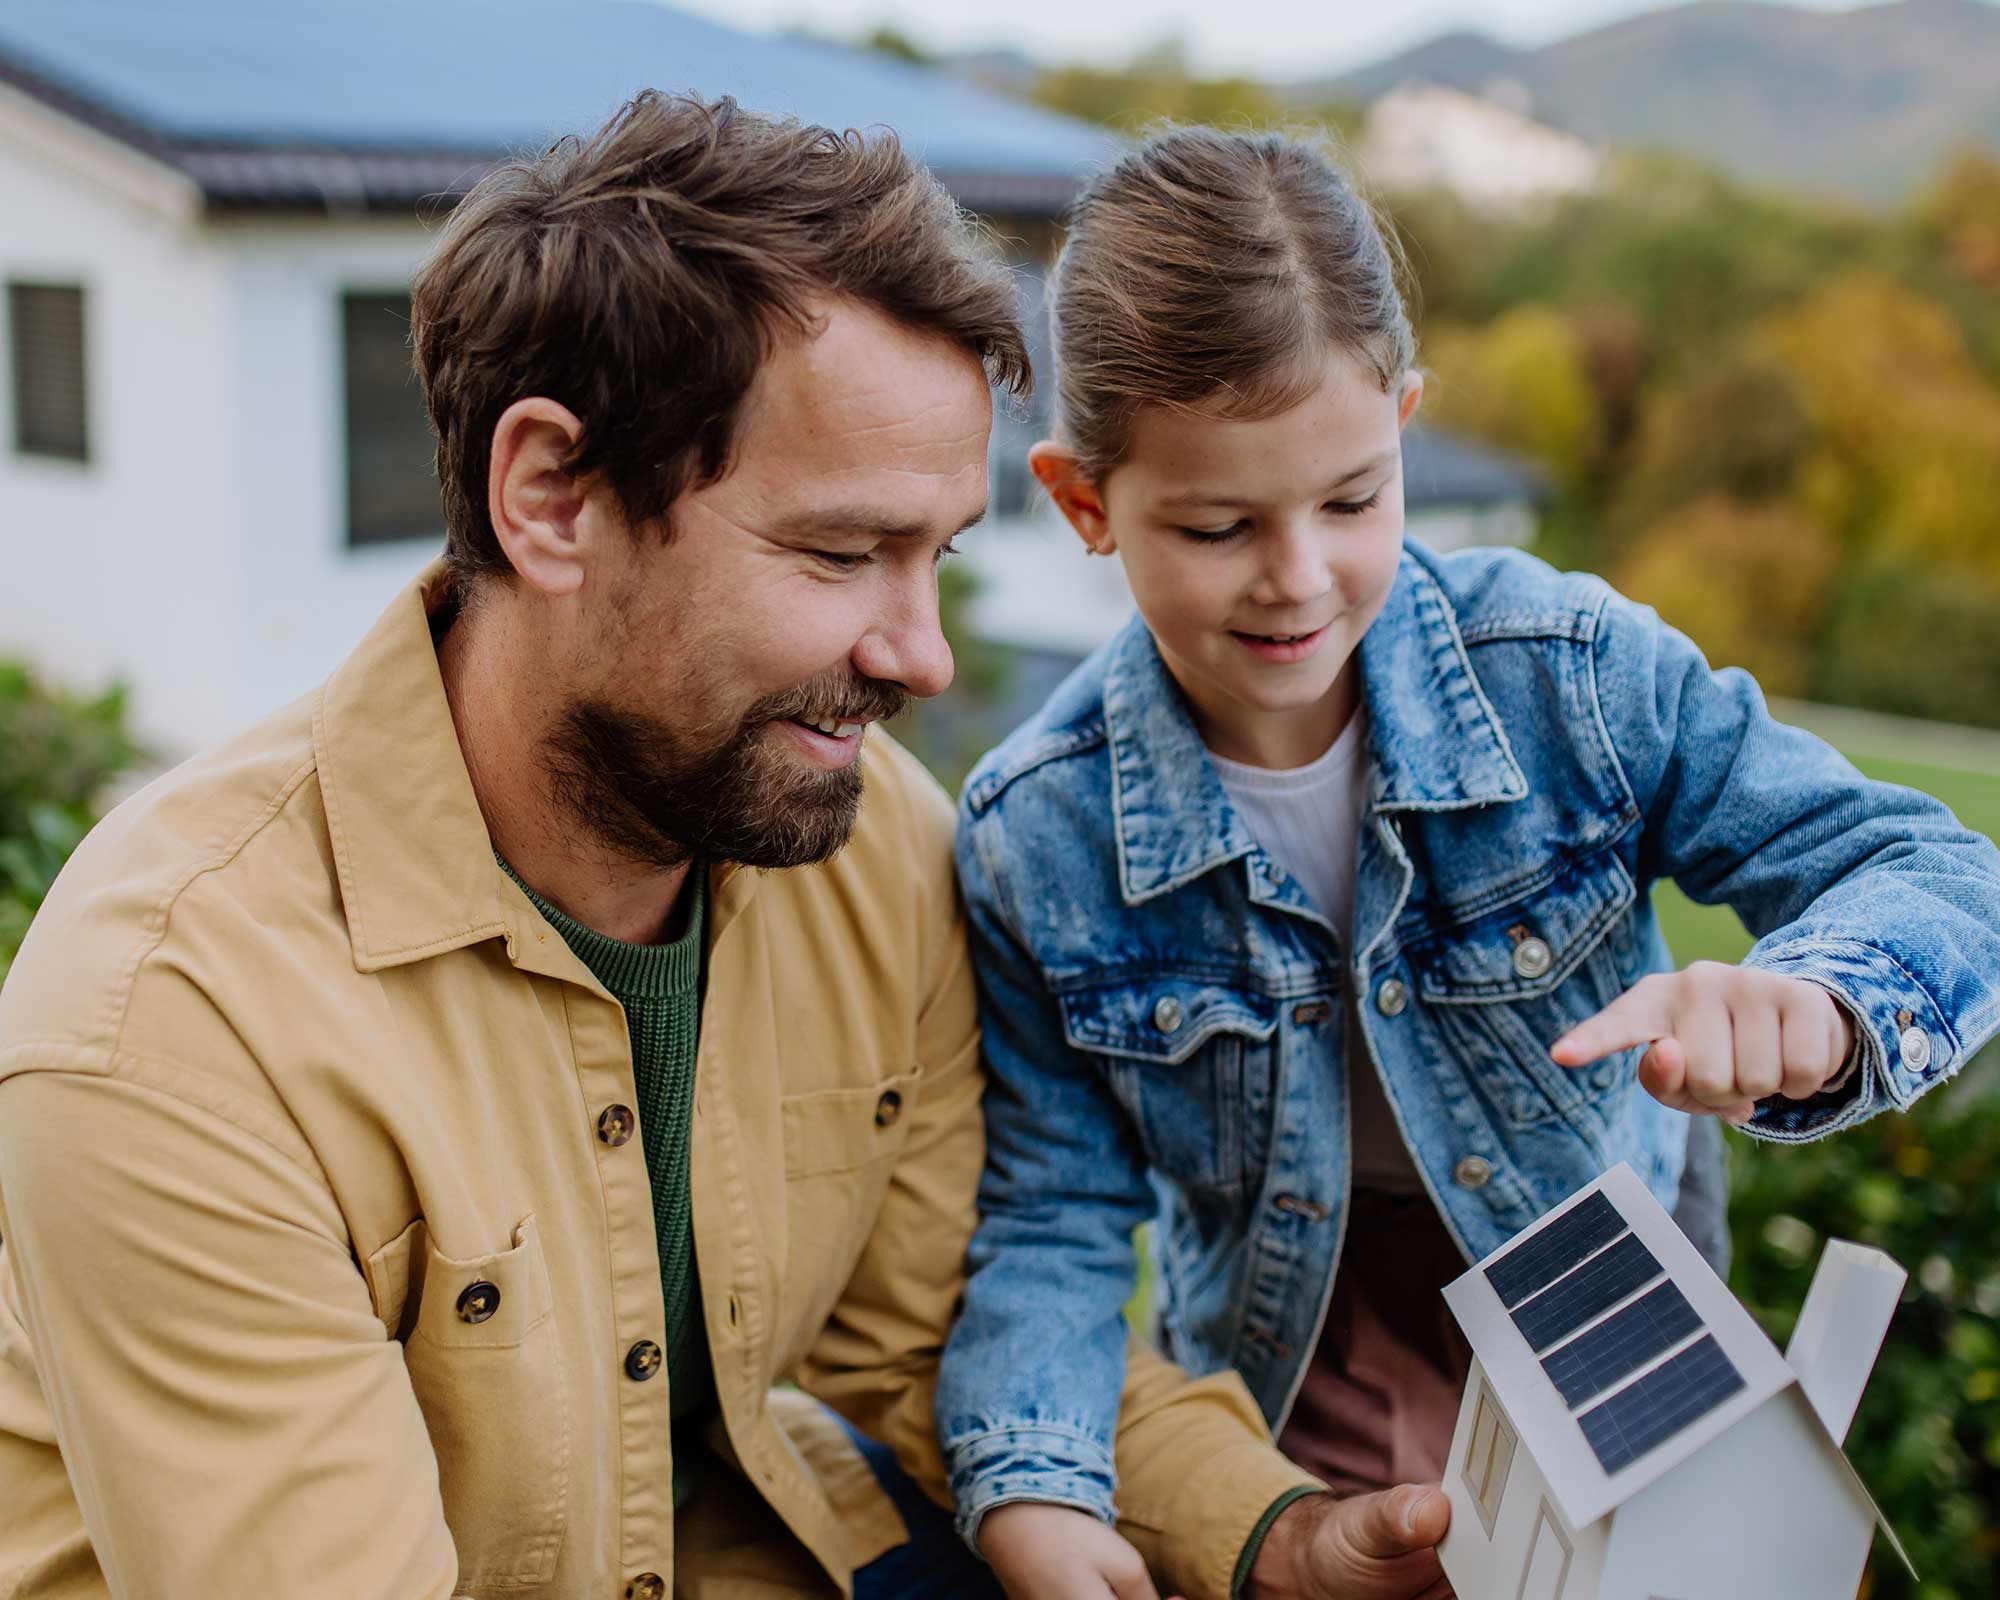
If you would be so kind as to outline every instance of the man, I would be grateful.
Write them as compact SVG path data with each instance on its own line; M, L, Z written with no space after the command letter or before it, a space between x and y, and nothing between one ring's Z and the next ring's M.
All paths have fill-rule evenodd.
M950 874L948 802L873 725L949 682L934 563L983 509L991 382L1018 390L1029 376L1005 274L983 260L946 196L895 147L649 93L599 132L492 175L460 205L414 288L415 353L437 437L447 550L318 693L129 801L86 842L41 914L0 998L0 1587L9 1596L595 1596L980 1593L992 1583L911 1486L943 1484L930 1418L934 1362L955 1303L981 1152L973 994ZM1139 1356L1119 1444L1128 1530L1158 1573L1187 1595L1409 1593L1434 1576L1439 1498L1273 1507L1311 1482L1277 1456L1233 1377L1200 1382Z

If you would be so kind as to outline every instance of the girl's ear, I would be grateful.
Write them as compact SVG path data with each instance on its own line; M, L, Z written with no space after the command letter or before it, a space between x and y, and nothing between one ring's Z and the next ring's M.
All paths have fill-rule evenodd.
M1406 426L1419 407L1424 389L1424 380L1421 372L1413 369L1405 375L1403 391L1399 405L1399 429Z
M1092 554L1111 555L1116 547L1098 485L1084 474L1073 450L1055 440L1043 440L1034 445L1027 456L1031 470Z

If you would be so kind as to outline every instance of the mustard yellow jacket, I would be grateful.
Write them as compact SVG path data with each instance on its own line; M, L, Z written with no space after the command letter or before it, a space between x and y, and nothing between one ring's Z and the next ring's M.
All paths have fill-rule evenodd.
M826 1405L887 1442L934 1493L944 1481L930 1419L935 1361L957 1300L982 1151L974 996L950 868L952 809L911 758L871 733L863 810L850 845L828 865L783 873L715 871L690 1173L698 1270L720 1405L701 1491L674 1516L667 1379L630 1353L665 1336L653 1217L622 1011L496 865L454 733L428 628L437 572L406 592L322 690L123 804L83 845L40 914L0 999L0 1597L555 1597L832 1595L904 1529ZM1263 1509L1304 1476L1278 1458L1237 1379L1191 1382L1157 1357L1136 1358L1119 1445L1124 1526L1170 1584L1193 1597L1226 1596L1236 1556Z

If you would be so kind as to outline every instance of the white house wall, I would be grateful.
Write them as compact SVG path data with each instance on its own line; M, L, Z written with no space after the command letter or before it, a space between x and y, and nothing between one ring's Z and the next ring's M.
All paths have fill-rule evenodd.
M310 689L341 661L397 591L438 551L440 539L347 548L341 298L346 292L404 292L432 237L417 222L358 218L231 222L214 228L227 253L231 304L232 430L241 450L242 534L235 558L242 577L236 659L228 684L233 723L247 723Z
M1451 1506L1451 1522L1439 1554L1458 1600L1593 1600L1608 1536L1605 1522L1575 1530L1563 1521L1526 1439L1518 1435L1490 1537L1467 1484L1465 1469L1478 1397L1486 1385L1485 1374L1475 1358L1463 1392L1460 1413L1442 1482ZM1539 1520L1549 1518L1568 1558L1551 1569L1547 1563L1533 1560Z
M0 654L25 657L54 677L89 690L121 677L135 686L140 731L171 749L218 726L230 712L230 666L242 575L232 562L239 505L231 428L226 269L194 221L197 196L178 177L12 91L0 89L0 277L79 284L84 288L88 461L81 463L15 454L10 384L0 382Z
M1873 1535L1874 1513L1836 1459L1801 1392L1794 1386L1778 1393L1720 1437L1637 1494L1616 1513L1606 1556L1599 1600L1852 1600Z

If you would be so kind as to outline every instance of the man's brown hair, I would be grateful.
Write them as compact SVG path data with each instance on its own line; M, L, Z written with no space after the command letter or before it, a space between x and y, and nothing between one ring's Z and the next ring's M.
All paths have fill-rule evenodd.
M1099 477L1123 459L1134 414L1145 405L1210 409L1236 418L1274 415L1301 401L1324 380L1327 354L1340 351L1361 361L1386 394L1415 363L1415 344L1390 249L1367 203L1334 164L1303 138L1185 126L1153 137L1095 180L1077 201L1052 285L1059 431L1087 473Z
M633 527L661 522L676 497L726 474L742 401L776 340L812 332L814 302L844 296L961 346L982 363L991 381L1018 395L1031 380L1009 275L944 188L911 160L891 133L842 132L744 111L733 102L644 91L589 137L567 137L539 156L511 161L483 178L456 208L412 287L414 357L436 436L448 560L460 577L510 570L489 519L487 482L493 431L506 407L527 396L549 397L575 413L585 430L567 466L610 487Z

